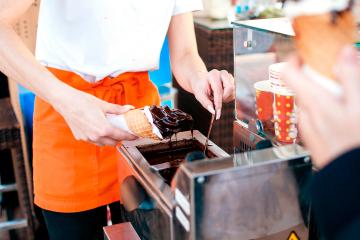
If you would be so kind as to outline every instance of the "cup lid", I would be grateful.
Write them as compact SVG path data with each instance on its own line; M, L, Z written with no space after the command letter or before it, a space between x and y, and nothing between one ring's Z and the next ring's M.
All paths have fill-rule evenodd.
M294 96L296 95L294 91L287 87L277 86L272 85L272 92L275 94L283 95L288 96Z
M285 62L279 62L281 63L271 64L268 69L269 73L269 80L273 82L276 82L277 84L284 85L282 78L282 73L285 68L287 63Z
M281 75L283 71L287 64L286 62L278 62L280 63L271 64L269 67L269 72L276 74L277 74Z
M257 90L262 91L272 92L272 89L271 84L269 80L265 80L263 81L259 81L254 84L254 88Z

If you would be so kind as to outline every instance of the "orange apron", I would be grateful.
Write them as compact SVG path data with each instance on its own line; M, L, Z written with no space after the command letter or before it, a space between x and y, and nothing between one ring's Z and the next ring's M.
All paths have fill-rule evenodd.
M43 100L36 97L34 115L33 158L35 204L44 209L52 211L68 213L84 211L108 204L120 200L119 185L125 177L131 174L131 168L122 158L120 161L122 172L117 173L117 158L121 157L115 147L101 147L82 141L77 141L61 115L55 111L53 107ZM160 103L160 99L157 89L150 80L147 72L131 73L126 73L114 78L107 78L95 83L88 83L78 75L74 73L57 69L48 68L56 77L69 85L75 88L93 95L107 102L123 105L130 104L137 108Z

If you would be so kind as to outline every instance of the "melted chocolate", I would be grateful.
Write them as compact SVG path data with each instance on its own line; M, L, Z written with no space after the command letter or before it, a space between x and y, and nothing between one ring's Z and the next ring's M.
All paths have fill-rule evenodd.
M176 109L172 110L167 106L163 107L151 106L150 109L153 119L153 123L157 126L161 133L164 138L171 138L171 136L179 132L191 130L193 129L193 117L180 110Z

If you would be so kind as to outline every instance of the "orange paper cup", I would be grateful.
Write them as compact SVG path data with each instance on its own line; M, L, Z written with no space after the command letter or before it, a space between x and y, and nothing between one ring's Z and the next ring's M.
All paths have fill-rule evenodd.
M275 133L277 141L284 143L294 143L298 137L297 122L297 118L295 100L295 95L291 91L286 88L275 88L274 91L274 111Z
M256 111L258 119L265 125L266 125L272 122L273 116L273 108L274 94L273 94L271 89L270 82L268 81L255 82L254 87L256 91Z

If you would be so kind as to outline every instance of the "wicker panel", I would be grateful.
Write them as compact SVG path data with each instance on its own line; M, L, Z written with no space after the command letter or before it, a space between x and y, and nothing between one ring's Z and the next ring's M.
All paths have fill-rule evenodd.
M220 69L224 69L232 73L234 72L233 55L233 33L232 29L215 30L211 30L199 24L195 24L195 30L196 34L199 53L203 59L208 69L214 69L212 68Z

